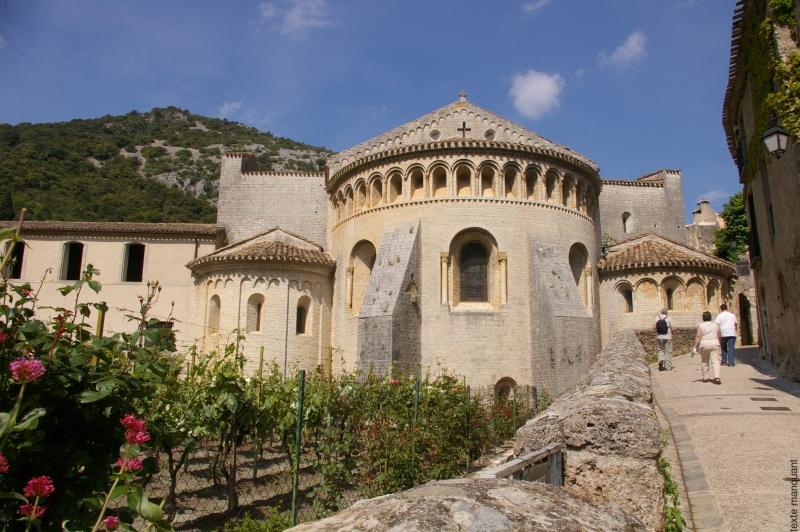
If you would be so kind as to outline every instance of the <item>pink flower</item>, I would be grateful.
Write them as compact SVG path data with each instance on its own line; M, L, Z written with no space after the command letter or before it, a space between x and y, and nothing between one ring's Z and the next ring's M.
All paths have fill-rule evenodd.
M10 468L9 465L7 458L1 453L0 454L0 473L6 474L8 473Z
M132 444L143 444L150 440L145 421L129 413L120 420L120 424L126 428L125 435L125 442Z
M26 357L24 358L18 358L10 363L10 368L13 379L19 383L23 383L32 382L40 378L45 372L45 368L41 361L33 358Z
M143 464L141 459L137 457L127 459L119 458L115 464L115 465L119 467L121 471L135 472L140 470Z
M142 432L130 430L125 431L125 442L132 444L144 444L150 440L150 435L146 432Z
M115 530L120 524L120 519L115 516L107 516L102 522L106 530Z
M127 414L120 420L120 424L129 430L140 432L147 430L145 421L131 414Z
M37 514L33 515L34 504L28 503L29 504L24 504L19 507L18 511L20 515L25 516L36 518L41 518L45 512L46 508L43 506L38 506L36 509L36 513Z
M45 497L51 495L55 490L51 478L47 476L39 476L30 479L23 490L23 494L27 497Z

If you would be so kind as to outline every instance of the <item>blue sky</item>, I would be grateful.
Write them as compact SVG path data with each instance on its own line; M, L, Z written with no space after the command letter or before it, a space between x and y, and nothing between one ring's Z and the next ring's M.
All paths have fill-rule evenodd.
M222 116L298 140L340 150L455 100L462 88L472 101L596 160L604 178L631 178L661 167L683 169L687 215L698 198L705 195L717 209L739 188L737 173L728 153L721 124L721 108L727 75L733 0L321 0L221 1L0 0L0 122L45 122L100 116L175 104L199 114Z

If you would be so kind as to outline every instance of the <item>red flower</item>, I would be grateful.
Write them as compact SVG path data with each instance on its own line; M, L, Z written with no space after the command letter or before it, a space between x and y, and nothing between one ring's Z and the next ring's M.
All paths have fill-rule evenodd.
M18 511L20 515L30 517L37 518L41 518L45 512L46 508L43 506L38 506L36 509L36 513L37 514L33 515L34 504L28 503L29 504L24 504L19 507Z
M9 465L7 458L1 453L0 454L0 473L6 474L8 473L10 468Z
M2 331L0 331L0 344L5 343L9 336L8 334Z
M107 516L102 522L106 529L107 530L115 530L120 524L120 519L115 516Z
M13 379L19 383L23 383L32 382L40 378L45 372L45 368L41 361L33 358L26 357L24 358L18 358L10 363L10 368Z
M150 440L150 435L146 432L142 432L130 430L125 431L125 442L132 444L144 444Z
M120 471L135 472L141 469L143 464L141 459L137 457L127 459L119 458L115 464L117 466L120 468Z
M30 479L23 490L23 494L27 497L45 497L51 495L55 490L51 478L47 476L39 476Z

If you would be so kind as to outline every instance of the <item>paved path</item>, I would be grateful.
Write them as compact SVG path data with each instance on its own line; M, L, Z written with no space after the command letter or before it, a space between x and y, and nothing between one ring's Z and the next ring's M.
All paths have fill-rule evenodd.
M737 366L721 368L722 385L700 382L699 356L674 357L674 370L667 372L652 371L653 390L657 404L669 424L680 468L676 473L690 506L685 512L690 529L701 531L761 532L792 530L790 512L794 509L800 513L800 506L791 505L791 482L785 479L791 475L791 460L800 460L800 384L775 377L770 365L760 360L757 348L737 349Z

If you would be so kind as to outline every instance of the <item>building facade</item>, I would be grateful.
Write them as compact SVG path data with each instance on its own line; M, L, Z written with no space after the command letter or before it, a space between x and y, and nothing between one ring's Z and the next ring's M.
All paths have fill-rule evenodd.
M584 375L611 330L645 323L617 310L621 285L637 287L632 314L654 314L659 304L645 297L648 279L656 284L653 297L669 293L675 309L699 319L698 310L727 299L733 277L733 266L687 246L683 215L682 176L678 170L660 170L631 181L601 179L597 165L586 157L473 104L462 94L455 102L328 158L325 173L260 172L251 153L223 154L216 231L224 232L227 246L216 240L200 252L169 260L160 271L149 266L148 275L182 275L181 311L174 314L180 342L215 349L235 340L253 369L262 357L287 371L320 368L331 373L355 370L433 376L445 372L464 376L468 383L480 385L534 385L554 395L563 392ZM649 264L613 262L631 246L640 251L680 255L683 259ZM697 282L702 288L702 298L696 300Z
M800 326L800 220L795 211L800 193L800 151L795 138L791 140L783 153L769 153L761 137L771 124L797 119L797 107L782 116L769 102L770 95L781 95L786 80L784 71L774 66L789 63L800 52L797 41L798 17L798 3L794 2L792 14L771 12L771 4L765 0L739 0L734 16L729 79L723 106L723 125L731 154L739 169L750 227L749 255L758 303L758 314L763 352L784 374L796 380L800 378L800 351L796 339L796 332Z

